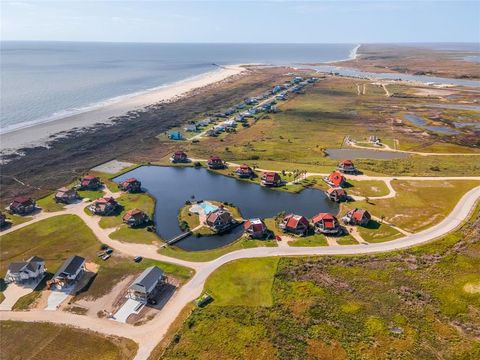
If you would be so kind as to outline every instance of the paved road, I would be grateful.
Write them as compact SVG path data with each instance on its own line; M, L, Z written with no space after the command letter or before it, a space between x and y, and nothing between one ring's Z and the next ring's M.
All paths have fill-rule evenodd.
M471 190L464 195L449 215L442 221L429 229L388 242L366 245L356 245L321 247L269 247L245 249L229 253L212 261L203 263L195 263L196 273L189 282L177 291L158 315L151 321L139 327L107 320L88 317L59 311L55 312L36 311L22 312L0 312L0 320L39 321L46 321L61 324L65 324L109 334L130 338L140 344L135 360L142 360L147 359L152 350L164 337L168 329L186 305L201 294L206 280L216 269L227 263L238 259L274 256L306 256L366 254L387 252L417 245L436 239L457 228L466 220L480 197L480 186ZM186 263L176 259L168 258L170 262ZM129 251L128 247L122 251ZM135 251L132 256L139 252ZM89 225L93 224L89 220Z

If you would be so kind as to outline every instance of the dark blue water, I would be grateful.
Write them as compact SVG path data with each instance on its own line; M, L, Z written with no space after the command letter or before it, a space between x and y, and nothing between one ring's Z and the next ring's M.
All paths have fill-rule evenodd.
M272 217L283 211L287 213L291 212L303 215L309 218L320 212L330 212L336 214L338 210L338 205L328 200L322 191L313 189L306 189L298 194L272 190L250 183L219 175L202 168L197 169L190 167L173 167L143 166L114 179L118 182L133 176L142 182L142 186L157 199L154 219L158 233L162 238L167 240L179 235L181 231L178 225L178 211L192 195L198 200L214 200L232 203L239 208L243 217L248 218L258 217L263 218ZM177 246L186 250L200 250L217 248L235 241L242 234L242 227L238 227L229 233L217 236L199 237L191 236L177 243Z
M405 119L419 127L423 128L423 129L431 131L449 135L454 135L460 133L456 130L448 127L428 125L428 121L416 115L412 114L406 114L404 115Z
M355 45L343 44L189 44L119 43L51 42L0 42L1 70L1 106L2 110L1 129L5 131L37 122L56 119L98 107L106 102L119 101L119 97L152 89L218 69L216 65L256 63L275 64L290 64L331 61L348 58Z

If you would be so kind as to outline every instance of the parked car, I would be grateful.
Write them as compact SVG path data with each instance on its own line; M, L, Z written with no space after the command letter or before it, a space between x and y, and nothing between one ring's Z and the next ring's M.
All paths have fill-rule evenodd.
M134 260L134 262L138 263L142 261L143 259L144 258L140 256L136 256L133 260Z
M109 259L111 256L110 254L105 254L101 259L105 261Z

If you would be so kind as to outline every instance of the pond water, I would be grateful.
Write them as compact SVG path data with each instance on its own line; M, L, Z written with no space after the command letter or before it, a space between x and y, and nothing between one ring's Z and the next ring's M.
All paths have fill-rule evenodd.
M398 159L405 158L409 156L407 153L388 151L382 151L378 150L346 148L342 148L340 149L326 149L325 151L328 155L329 158L336 160L351 159L349 160L362 159L368 159L383 160Z
M434 126L428 125L428 121L416 115L412 114L406 114L405 113L404 118L410 122L426 130L427 130L444 134L451 135L459 134L459 131L456 130L448 127L440 126Z
M439 108L453 109L462 110L467 110L480 111L480 105L457 104L427 104L426 106L430 107Z
M179 167L142 166L118 177L114 181L119 182L133 176L142 182L142 187L157 199L154 218L158 234L164 239L168 240L180 234L177 215L180 208L184 206L186 200L191 200L193 195L196 200L214 200L232 203L239 208L243 217L248 218L258 217L263 218L272 217L283 211L297 213L310 218L318 212L330 212L334 214L338 214L338 205L327 199L323 192L315 189L306 189L297 194L267 189L258 185L219 175L202 168ZM235 228L228 233L217 236L207 236L197 237L192 235L176 243L176 246L186 250L201 250L217 248L235 241L242 234L243 230L241 226Z
M393 80L416 81L425 83L442 84L449 84L472 87L480 87L480 81L463 79L454 79L420 75L416 75L400 73L375 73L363 71L351 68L339 67L331 65L321 65L317 66L309 66L320 72L333 72L343 76L374 79L388 79Z

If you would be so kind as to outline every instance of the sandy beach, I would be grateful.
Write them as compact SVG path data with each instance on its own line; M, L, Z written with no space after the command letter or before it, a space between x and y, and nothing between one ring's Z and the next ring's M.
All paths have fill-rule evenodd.
M217 70L196 76L185 80L179 81L151 91L125 98L117 102L96 108L92 110L73 115L47 122L35 124L31 126L14 130L0 135L0 148L2 154L7 154L26 147L43 146L57 134L75 129L91 127L100 124L107 124L111 123L112 118L124 115L130 111L140 110L155 103L172 101L177 99L196 89L219 82L246 70L240 65L231 65L221 67Z

